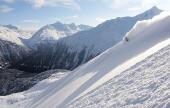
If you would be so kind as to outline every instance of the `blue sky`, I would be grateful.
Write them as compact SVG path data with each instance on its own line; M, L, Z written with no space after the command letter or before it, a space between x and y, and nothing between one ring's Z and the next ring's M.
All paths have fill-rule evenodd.
M142 12L150 8L155 5L162 9L166 10L170 10L169 6L170 2L170 0L0 0L0 24L3 25L10 24L15 25L23 29L25 29L32 30L37 29L47 24L54 23L57 21L60 21L64 23L71 23L73 22L77 24L85 24L93 26L95 26L101 23L106 20L116 18L114 17L128 16L132 16Z

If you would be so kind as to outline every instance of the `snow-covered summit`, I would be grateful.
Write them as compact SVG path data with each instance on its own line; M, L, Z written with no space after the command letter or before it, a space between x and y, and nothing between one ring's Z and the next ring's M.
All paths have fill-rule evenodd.
M142 21L144 17L145 18L148 17L146 18L150 19L154 16L159 14L164 10L159 9L159 8L155 6L151 8L145 12L142 13L136 16L135 15L136 19L141 19Z
M9 28L4 26L0 26L0 39L2 40L11 42L19 45L23 45L22 41L20 39L19 40L20 34L11 29L9 29Z
M91 28L90 26L82 25L77 25L73 23L69 24L64 24L58 21L56 23L47 25L43 27L35 33L31 39L30 40L30 41L32 44L41 42L42 41L52 41L57 40L64 37L72 35L75 33L79 32L80 31L86 30Z
M10 24L9 25L0 25L1 27L3 27L4 29L7 29L7 31L11 32L12 31L13 33L15 33L14 37L15 36L21 39L28 39L32 37L32 35L34 34L34 31L27 31L27 30L23 30L13 25ZM11 35L13 35L12 33ZM0 30L1 31L1 30ZM10 34L10 33L9 34Z

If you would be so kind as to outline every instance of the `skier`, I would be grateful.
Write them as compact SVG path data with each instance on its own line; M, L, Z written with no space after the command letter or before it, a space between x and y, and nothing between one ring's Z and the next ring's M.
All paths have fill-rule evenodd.
M125 41L128 42L130 40L126 37L125 36Z

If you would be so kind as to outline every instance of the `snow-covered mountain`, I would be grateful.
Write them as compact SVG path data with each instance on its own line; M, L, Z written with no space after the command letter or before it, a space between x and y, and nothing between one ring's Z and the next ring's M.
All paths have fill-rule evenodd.
M78 32L81 31L86 30L91 28L90 26L82 25L77 25L73 23L71 24L64 24L58 21L59 22L57 22L53 24L47 25L43 27L35 33L29 41L29 45L30 43L33 47L34 44L37 44L43 42L50 41L54 41L67 36L73 35L73 34Z
M75 25L74 24L68 25L64 25L58 22L58 23L47 26L46 26L37 32L30 40L33 43L37 41L42 43L36 44L37 49L29 56L18 63L15 67L24 71L25 70L41 72L50 69L64 69L71 70L84 63L88 61L94 57L98 55L109 48L113 46L123 39L123 37L135 24L138 21L150 19L155 16L161 13L162 11L156 7L153 7L145 12L136 16L132 17L121 17L107 21L101 24L96 27L76 33L77 29ZM57 27L57 31L64 31L68 31L63 34L60 32L60 35L57 34L52 32L51 29L55 31ZM51 32L46 33L41 31L48 31L49 28ZM51 41L47 41L45 37L52 39ZM41 41L44 37L45 41ZM70 35L72 36L66 36L66 34ZM25 65L20 65L20 64L24 64ZM55 39L52 37L56 37Z
M35 31L28 31L20 29L18 27L11 25L1 25L4 27L7 29L8 29L16 33L18 35L15 35L19 38L24 39L29 39L33 36L34 32Z
M114 46L87 63L79 67L74 70L69 74L63 78L58 81L46 84L46 82L50 82L50 79L45 80L45 82L42 81L40 84L45 86L45 90L36 96L35 93L42 89L42 88L37 85L33 87L37 90L32 92L30 91L27 92L29 99L22 100L16 101L18 99L12 99L15 97L22 97L25 93L21 93L14 95L5 97L1 97L1 104L7 107L28 108L64 108L99 107L124 107L122 108L131 107L142 107L151 108L158 107L169 108L169 88L170 76L169 72L170 46L170 12L164 12L157 16L152 19L139 22L126 34L124 39Z
M15 32L16 28L12 28L12 29L8 27L4 26L0 26L0 39L2 40L11 42L19 45L23 45L22 41L19 39L19 35L20 37L19 33Z
M23 58L23 56L27 55L29 51L29 48L23 44L22 40L21 39L22 35L21 34L25 32L21 32L17 27L9 25L5 25L7 26L0 26L0 66L3 67L9 66L9 64L12 64L19 61Z

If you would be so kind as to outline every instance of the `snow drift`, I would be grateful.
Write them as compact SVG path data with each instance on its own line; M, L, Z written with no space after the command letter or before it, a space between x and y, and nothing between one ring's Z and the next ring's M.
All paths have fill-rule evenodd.
M129 42L122 40L120 43L106 51L102 54L97 57L86 64L81 66L73 71L73 73L69 75L57 82L50 85L50 87L40 95L33 100L28 104L27 104L26 108L58 108L67 107L67 105L79 97L84 95L97 87L101 85L130 67L141 61L159 50L170 44L170 41L164 41L167 40L170 36L170 14L167 12L165 12L160 15L150 20L137 23L132 30L128 33L127 33L126 37L129 38Z

